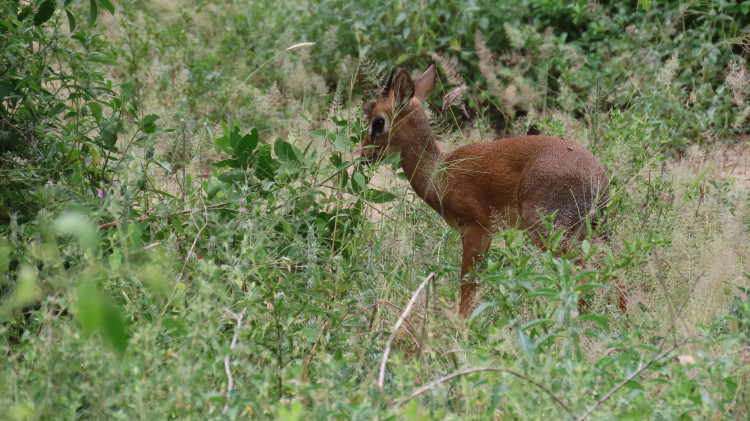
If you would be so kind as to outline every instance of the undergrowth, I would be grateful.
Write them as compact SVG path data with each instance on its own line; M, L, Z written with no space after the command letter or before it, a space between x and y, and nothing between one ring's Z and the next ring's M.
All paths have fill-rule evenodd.
M638 5L522 0L510 2L427 0L416 2L166 2L0 1L0 350L3 356L0 404L7 419L543 419L746 419L750 410L748 361L750 354L750 199L747 176L748 72L746 58L750 2L642 2ZM535 248L525 232L509 228L498 235L483 267L477 271L484 297L470 320L457 318L460 239L408 188L396 158L368 168L357 158L366 123L360 105L377 94L393 65L417 69L433 59L439 62L442 96L434 95L427 106L446 148L508 135L535 133L569 137L583 143L603 161L612 182L608 218L609 240L588 238L566 256L556 251L560 237L552 236L548 252ZM626 312L617 304L623 292Z

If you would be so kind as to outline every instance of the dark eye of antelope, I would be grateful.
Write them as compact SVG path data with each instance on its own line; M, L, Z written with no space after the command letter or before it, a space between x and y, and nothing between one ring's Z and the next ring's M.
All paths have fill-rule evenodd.
M385 126L386 123L384 118L378 116L373 119L371 126L371 137L375 137L384 132Z

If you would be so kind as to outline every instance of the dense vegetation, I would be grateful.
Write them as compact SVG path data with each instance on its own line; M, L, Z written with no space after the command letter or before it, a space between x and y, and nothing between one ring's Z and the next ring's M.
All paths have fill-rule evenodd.
M225 1L0 0L0 408L7 419L721 419L747 419L750 414L750 149L747 136L750 125L750 0L629 2L536 0L304 1ZM525 233L510 228L497 237L479 277L486 296L469 321L456 317L460 242L457 235L411 192L394 160L372 168L360 165L355 150L363 135L362 101L374 97L393 65L419 70L434 59L440 65L440 86L427 105L444 147L526 133L556 134L580 141L601 158L611 176L610 239L588 239L567 256L555 252L558 236L551 236L549 252L534 247ZM617 307L618 288L628 296L626 315Z

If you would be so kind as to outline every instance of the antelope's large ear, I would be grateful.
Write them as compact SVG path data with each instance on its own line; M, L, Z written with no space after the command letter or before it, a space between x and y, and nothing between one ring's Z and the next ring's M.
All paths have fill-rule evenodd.
M394 104L397 109L401 108L405 105L408 105L414 96L415 90L415 85L408 72L404 69L398 69L394 77L391 88L394 95Z
M434 91L436 84L437 70L436 63L433 61L421 75L414 81L415 91L415 95L422 104L425 100Z
M382 94L383 97L388 97L392 84L394 78L394 74L396 70L395 68L392 70Z

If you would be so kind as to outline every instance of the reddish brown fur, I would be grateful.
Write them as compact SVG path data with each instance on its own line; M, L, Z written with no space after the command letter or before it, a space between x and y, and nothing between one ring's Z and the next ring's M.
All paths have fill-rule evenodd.
M576 142L567 139L538 136L525 136L463 146L447 154L442 154L434 140L429 120L422 107L422 101L434 90L436 73L434 62L416 81L412 81L407 72L400 69L369 115L368 132L362 146L376 145L374 148L363 148L362 157L377 159L400 151L403 169L416 193L443 217L448 224L461 232L463 247L460 314L467 318L473 308L472 298L477 285L465 277L472 266L483 258L490 246L492 235L504 226L516 226L539 234L541 216L557 213L553 223L555 229L565 229L565 239L582 238L586 233L584 220L607 203L609 192L607 175L597 158ZM385 116L390 125L387 130L378 135L375 143L371 140L372 122L376 116Z

